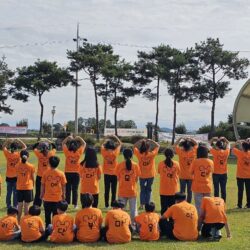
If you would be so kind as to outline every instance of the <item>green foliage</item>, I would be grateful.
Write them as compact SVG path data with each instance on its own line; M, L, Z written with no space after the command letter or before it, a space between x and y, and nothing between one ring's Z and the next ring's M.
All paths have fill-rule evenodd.
M178 134L186 134L187 132L187 131L186 127L184 123L180 123L182 124L177 125L175 129L175 132Z
M146 137L138 136L124 137L126 136L120 138L123 143L127 143L134 144L138 141L145 138Z
M23 119L19 121L16 123L16 126L21 127L28 127L28 119Z

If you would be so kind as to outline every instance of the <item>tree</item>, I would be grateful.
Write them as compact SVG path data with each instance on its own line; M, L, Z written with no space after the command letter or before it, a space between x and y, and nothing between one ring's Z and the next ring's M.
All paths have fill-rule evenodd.
M132 120L118 120L117 123L118 127L121 128L137 128L136 123Z
M45 92L49 92L51 89L58 88L65 86L73 82L73 77L69 73L67 69L62 68L58 67L56 62L50 62L45 60L43 61L38 60L33 65L26 67L18 68L17 71L18 75L15 80L15 86L17 90L22 90L29 95L38 96L41 109L40 117L40 121L39 138L41 137L42 131L43 117L44 109L44 105L42 101L42 98Z
M48 122L43 122L42 127L42 133L40 134L44 134L47 135L51 134L51 124Z
M197 134L201 134L208 133L211 131L211 125L202 125L196 132Z
M179 134L187 134L187 130L185 124L183 123L180 124L175 127L175 132Z
M195 43L195 53L198 60L199 66L200 81L195 81L194 84L196 94L201 102L209 101L212 102L211 115L211 125L210 136L213 136L215 129L215 124L214 120L215 112L216 101L218 98L222 98L231 90L230 85L230 80L232 79L237 80L246 78L248 74L246 70L249 65L249 60L245 58L239 58L238 52L232 52L228 51L223 48L223 44L220 43L219 39L208 38L207 40L199 43Z
M79 47L78 51L67 51L67 56L71 61L70 65L71 71L82 70L89 76L94 90L95 101L96 119L96 137L98 141L100 136L99 129L99 114L98 97L98 93L97 82L101 74L102 67L109 61L110 57L113 53L112 46L108 45L100 44L95 45L84 41L81 47Z
M17 127L28 127L28 119L23 119L18 122L16 124Z

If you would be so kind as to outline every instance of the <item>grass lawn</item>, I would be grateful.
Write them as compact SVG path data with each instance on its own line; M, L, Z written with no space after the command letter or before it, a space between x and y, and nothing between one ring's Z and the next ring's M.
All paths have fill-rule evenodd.
M163 239L157 242L141 242L137 236L134 236L132 242L127 244L111 245L102 242L91 244L83 244L76 242L69 245L57 245L46 242L45 243L31 244L23 244L19 242L6 242L0 243L0 249L2 250L35 249L94 249L92 248L103 249L151 249L155 248L160 249L216 249L250 249L250 243L249 241L250 237L250 209L243 209L239 210L235 209L237 202L237 188L235 176L236 166L235 160L229 160L229 169L227 191L227 199L228 219L233 238L231 240L227 240L225 236L225 231L223 228L222 233L223 237L220 242L209 242L201 239L196 242L175 242ZM153 189L153 199L156 205L158 213L160 211L159 188L159 178L157 177L154 182ZM5 215L6 211L5 199L6 195L6 187L5 182L3 182L2 189L2 196L0 202L0 216ZM104 197L103 178L100 183L100 189L99 208L104 208ZM5 160L2 152L0 152L0 157L1 167L0 172L4 181L5 177ZM63 169L64 163L64 157L62 153L58 153L59 157L61 158L60 169ZM37 163L35 156L31 153L30 161L36 165ZM76 213L70 205L68 213L74 216ZM156 160L156 164L165 157L159 155ZM42 211L42 217L44 220L44 215ZM244 198L243 204L245 204L245 196ZM119 160L122 160L121 155Z

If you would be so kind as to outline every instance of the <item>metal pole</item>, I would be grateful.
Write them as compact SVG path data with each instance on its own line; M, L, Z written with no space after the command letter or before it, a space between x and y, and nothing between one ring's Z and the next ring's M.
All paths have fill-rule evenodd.
M51 141L53 141L53 136L54 138L53 131L54 120L55 110L55 106L53 106L53 108L51 112L52 112L52 120L51 133Z
M75 135L79 134L78 133L78 69L76 72L76 78L75 95ZM77 29L76 46L76 50L78 53L79 47L79 23L77 23Z

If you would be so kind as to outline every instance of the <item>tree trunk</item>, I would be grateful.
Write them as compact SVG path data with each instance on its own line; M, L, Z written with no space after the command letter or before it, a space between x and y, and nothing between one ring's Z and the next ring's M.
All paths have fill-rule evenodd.
M159 142L158 141L158 124L159 108L159 91L160 83L160 79L158 76L157 83L157 91L156 106L156 111L155 124L154 131L155 141Z
M42 102L42 94L39 94L39 103L41 107L40 120L40 125L39 134L39 138L38 139L40 140L42 135L42 131L43 119L44 106Z
M116 89L115 87L114 94L115 102L116 106L115 109L114 118L115 132L116 137L118 135L117 130L117 112L118 108L117 110L117 104L116 100L117 94Z
M99 143L100 136L99 131L99 117L98 102L98 98L96 85L95 81L95 77L94 75L93 84L95 97L95 101L96 115L96 138Z
M176 116L177 116L176 112L177 104L177 99L175 95L174 98L174 109L173 124L172 139L172 146L174 144L175 140L175 136L176 122Z
M215 123L214 125L215 121L214 123L215 110L216 98L214 97L212 101L211 117L211 128L210 132L209 139L213 137L215 133Z
M105 99L104 114L104 129L103 134L105 131L106 126L107 114L107 95L108 83L106 80L105 93Z

